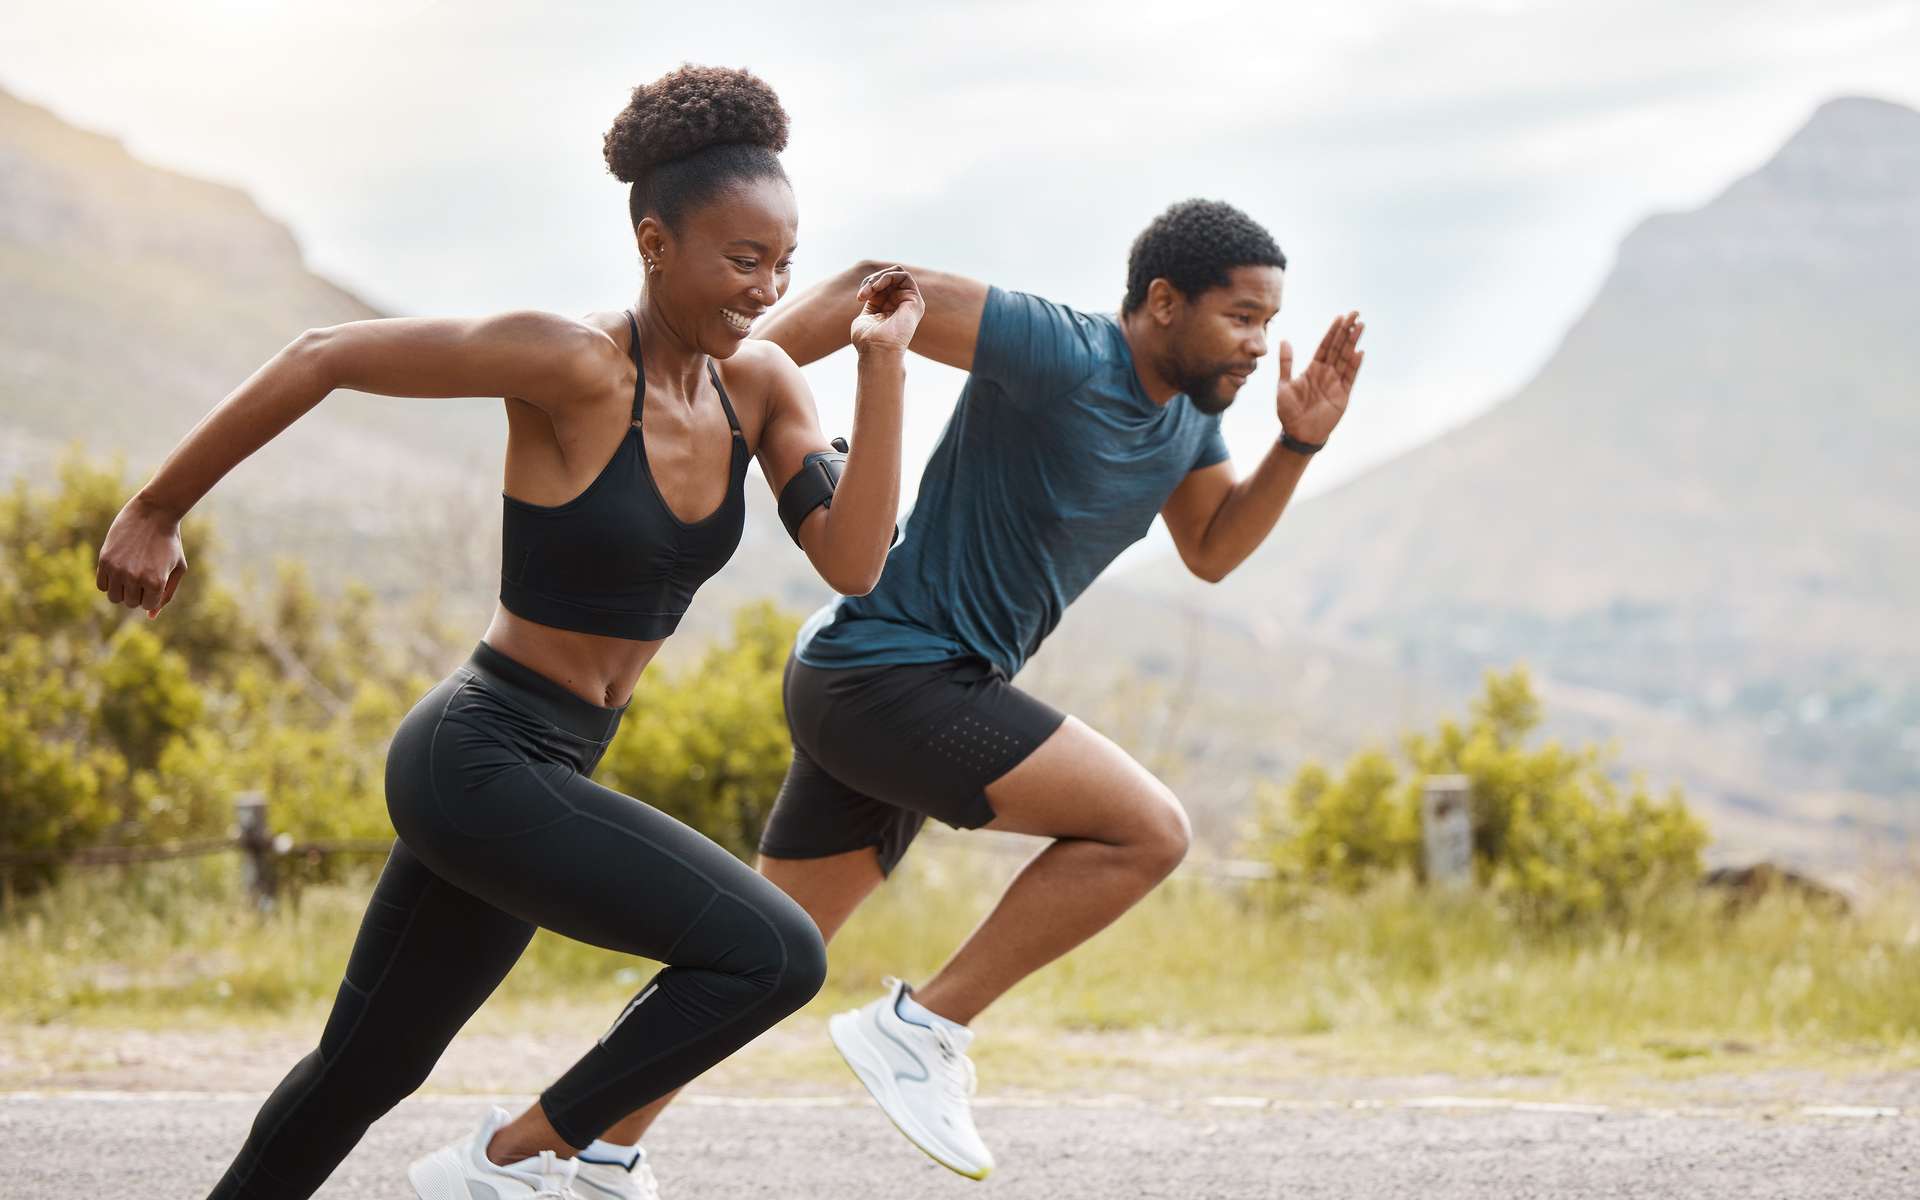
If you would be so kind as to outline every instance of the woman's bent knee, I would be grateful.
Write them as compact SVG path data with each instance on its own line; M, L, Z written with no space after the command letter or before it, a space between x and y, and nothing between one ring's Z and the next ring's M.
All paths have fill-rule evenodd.
M799 905L781 896L785 903L769 914L780 944L782 962L773 990L777 1005L787 1014L805 1005L823 987L827 970L826 943L818 927Z
M825 942L816 924L798 904L771 884L755 877L755 884L740 891L725 893L709 908L696 933L682 940L671 961L674 966L712 972L736 980L742 1004L779 1010L766 1022L770 1024L805 1004L823 985L826 969Z

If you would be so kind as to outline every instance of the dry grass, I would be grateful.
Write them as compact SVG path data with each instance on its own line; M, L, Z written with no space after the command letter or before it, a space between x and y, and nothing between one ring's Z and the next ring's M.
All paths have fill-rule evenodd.
M1540 1073L1606 1065L1695 1069L1795 1062L1920 1063L1920 885L1892 878L1869 890L1853 917L1833 918L1788 897L1771 898L1735 919L1699 895L1649 901L1626 928L1545 937L1524 935L1482 896L1435 897L1402 880L1357 897L1317 894L1285 904L1259 892L1185 880L1166 885L1104 935L1015 989L993 1012L994 1025L1037 1037L1120 1031L1225 1039L1281 1039L1321 1047L1325 1059L1414 1070ZM314 889L264 920L244 907L232 864L218 861L77 874L55 891L25 903L0 929L0 1020L162 1026L236 1023L315 1009L331 998L365 898L366 884ZM1012 864L948 844L924 847L835 940L830 984L810 1008L817 1015L869 998L884 974L924 979L984 913ZM496 1012L536 1012L556 1000L614 1011L653 967L542 933L489 1008Z

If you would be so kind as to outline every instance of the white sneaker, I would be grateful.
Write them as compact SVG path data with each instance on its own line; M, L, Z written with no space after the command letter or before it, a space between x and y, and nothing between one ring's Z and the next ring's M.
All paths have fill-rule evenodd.
M630 1168L614 1162L577 1158L578 1170L575 1180L575 1189L579 1200L659 1200L658 1184L642 1147L636 1161Z
M503 1108L493 1107L474 1135L416 1160L408 1169L408 1177L420 1200L580 1200L572 1187L578 1166L573 1160L559 1158L551 1151L544 1151L538 1156L499 1166L489 1160L485 1152L496 1131L511 1119Z
M837 1015L829 1021L829 1032L837 1049L894 1125L915 1145L942 1165L971 1179L985 1179L995 1162L974 1126L969 1103L976 1081L974 1067L965 1052L974 1035L964 1027L929 1026L901 1017L897 1007L908 986L899 980L888 978L886 995L864 1007Z

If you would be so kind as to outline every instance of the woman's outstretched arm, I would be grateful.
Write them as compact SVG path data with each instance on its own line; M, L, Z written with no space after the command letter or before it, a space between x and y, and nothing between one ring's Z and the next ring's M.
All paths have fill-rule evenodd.
M426 397L514 396L549 411L591 391L621 352L604 333L580 321L544 313L524 312L472 319L406 318L363 321L305 332L254 373L194 426L117 516L102 546L95 582L112 602L156 614L173 595L186 568L179 535L178 522L222 477L339 387L382 395Z

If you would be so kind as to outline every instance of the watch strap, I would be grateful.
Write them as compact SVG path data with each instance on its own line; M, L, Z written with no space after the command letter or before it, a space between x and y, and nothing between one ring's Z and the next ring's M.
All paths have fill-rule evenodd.
M1325 443L1310 443L1295 437L1283 429L1280 440L1283 448L1305 455L1310 455L1324 448Z

